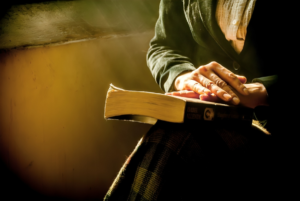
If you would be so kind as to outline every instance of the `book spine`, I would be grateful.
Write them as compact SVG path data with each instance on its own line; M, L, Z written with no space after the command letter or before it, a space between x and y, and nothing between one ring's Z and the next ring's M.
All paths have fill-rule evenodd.
M188 123L207 122L223 123L228 124L235 124L239 123L243 125L250 125L252 124L253 114L253 109L244 107L228 106L212 105L200 104L191 102L187 102L186 105L184 122Z

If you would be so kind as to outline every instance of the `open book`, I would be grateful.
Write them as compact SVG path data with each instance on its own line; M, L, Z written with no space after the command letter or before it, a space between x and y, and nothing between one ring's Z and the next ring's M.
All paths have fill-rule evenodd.
M172 96L156 93L141 91L136 91L126 90L116 87L111 84L107 94L105 108L105 113L104 115L105 119L113 119L135 121L144 123L153 124L158 120L166 121L176 123L181 123L185 122L190 123L196 123L200 121L228 123L251 125L253 116L253 109L239 106L233 106L225 104L203 101L199 99L187 98Z

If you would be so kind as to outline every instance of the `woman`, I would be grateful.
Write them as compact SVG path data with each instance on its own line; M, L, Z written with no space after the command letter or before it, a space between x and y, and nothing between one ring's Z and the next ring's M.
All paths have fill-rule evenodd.
M162 0L160 4L159 16L155 29L155 36L151 41L147 56L147 63L155 79L162 89L170 95L181 95L211 101L220 101L230 104L247 106L255 109L255 117L265 124L273 136L268 135L255 127L249 129L237 125L231 126L209 125L201 123L197 125L175 124L159 121L142 139L123 167L106 196L104 200L191 200L216 196L229 197L244 195L259 195L266 194L275 196L280 191L276 191L280 183L276 182L284 175L278 173L274 176L273 171L277 170L276 161L281 161L279 154L282 150L274 147L274 136L278 136L278 121L273 114L280 112L276 91L279 85L277 67L282 64L282 51L278 51L278 44L274 39L278 38L279 31L273 32L278 21L272 20L277 13L277 9L280 5L265 1L245 0L241 1L227 0Z

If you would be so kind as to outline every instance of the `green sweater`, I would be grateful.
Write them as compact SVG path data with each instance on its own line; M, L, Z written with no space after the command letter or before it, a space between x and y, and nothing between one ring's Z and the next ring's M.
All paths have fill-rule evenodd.
M266 1L257 1L252 17L247 29L247 34L245 44L241 53L237 54L225 37L217 23L215 15L217 0L162 0L160 4L159 15L155 28L155 35L150 43L150 47L147 54L147 64L154 78L164 92L174 91L174 82L177 76L186 71L192 71L202 65L215 61L227 68L234 73L240 75L244 75L248 81L263 83L267 90L269 106L272 106L276 100L276 92L278 81L276 62L270 53L277 51L275 43L271 40L264 38L264 32L268 31L271 32L273 27L275 27L267 17L277 14L267 12L277 12L276 9L270 9L270 4ZM255 112L255 118L265 124L275 106L265 109L258 108ZM273 61L272 65L269 61Z
M247 34L244 50L238 55L225 38L225 37L218 25L215 17L215 13L217 0L162 0L160 4L159 15L155 29L155 36L151 41L147 56L147 63L156 81L165 92L172 91L175 78L180 74L186 71L192 71L202 65L208 64L212 61L216 61L233 72L233 73L246 76L248 81L258 81L263 83L267 88L275 83L277 78L270 69L263 68L264 62L261 61L263 56L259 55L253 42L256 38L252 36L255 31L255 26L253 32ZM257 7L262 5L256 5L253 15L259 16L261 8L256 13Z

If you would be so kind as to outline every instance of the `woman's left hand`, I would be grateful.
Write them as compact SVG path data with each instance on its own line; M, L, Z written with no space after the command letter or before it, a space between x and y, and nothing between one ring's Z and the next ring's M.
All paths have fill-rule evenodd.
M267 91L263 84L259 83L251 83L249 84L244 84L244 85L247 89L249 93L248 95L243 95L235 90L231 87L232 91L238 96L240 100L239 104L245 106L245 107L254 108L257 106L262 105L268 105L267 100L267 95L268 97ZM180 96L188 97L193 98L198 98L198 96L201 100L215 102L221 102L225 103L224 101L223 101L215 95L213 94L209 95L203 94L205 95L200 95L192 91L189 91L185 90L183 91L179 91L168 93L166 93L167 95ZM227 102L226 102L227 105L229 103Z

